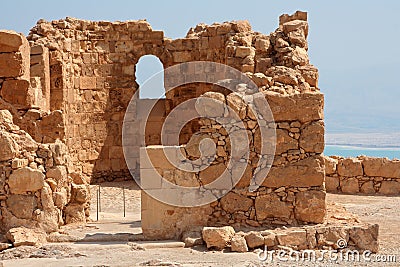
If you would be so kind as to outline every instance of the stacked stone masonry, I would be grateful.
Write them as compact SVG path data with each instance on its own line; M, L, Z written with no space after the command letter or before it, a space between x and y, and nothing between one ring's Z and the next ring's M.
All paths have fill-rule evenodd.
M210 25L200 24L190 30L184 38L173 40L164 36L164 32L153 30L146 20L120 22L88 21L71 18L53 21L39 20L27 37L11 31L0 31L0 148L0 183L1 231L14 235L20 230L9 230L16 227L34 228L46 232L56 231L61 224L85 222L89 214L89 197L88 184L106 180L131 179L131 174L141 179L142 184L151 189L163 188L165 181L179 185L223 192L225 196L207 205L183 208L164 204L142 191L142 229L146 238L178 238L186 231L194 227L215 226L254 227L298 226L325 222L326 213L325 192L325 160L322 155L324 148L323 96L318 87L318 69L309 63L307 38L308 32L307 13L299 11L292 15L282 15L279 20L279 28L269 35L254 32L247 21L224 22ZM135 111L131 115L132 128L129 155L134 164L129 170L123 154L122 128L128 105L139 88L135 75L137 62L143 55L156 55L166 68L185 62L204 61L225 64L240 71L255 83L255 89L237 85L236 92L229 92L217 85L187 84L166 92L166 98L161 100L134 99ZM182 102L200 96L214 100L211 106L203 105L200 99L196 104L196 111L212 119L196 119L185 125L179 135L179 145L161 146L160 128L169 114ZM212 165L203 170L203 162L190 166L194 172L185 172L174 167L165 159L164 149L183 153L188 160L198 158L200 142L206 138L213 140L217 151L216 160L204 159ZM231 158L246 170L241 179L217 188L206 188L225 168L232 177L235 170L228 163ZM226 111L219 113L224 102L239 115L242 126L233 121L222 127L217 121L224 119ZM262 139L259 133L263 130L275 132L276 149L264 151L261 147L271 141ZM184 74L164 80L165 88L195 73L195 69L182 70ZM251 177L259 175L265 168L271 168L268 176L254 190ZM265 113L264 100L269 102L273 117L256 118L252 109ZM143 121L141 113L152 101L156 101L156 107L148 120ZM234 138L236 131L246 132L249 151L243 151L242 141ZM141 124L147 129L143 137L139 131ZM264 159L264 164L256 165L257 159ZM165 179L157 180L155 172ZM241 154L238 158L233 157L233 152Z
M400 195L400 160L395 159L390 161L388 158L377 158L362 156L355 158L346 158L334 156L329 157L325 157L326 187L327 192L337 193L358 194L358 193L367 194L396 195Z

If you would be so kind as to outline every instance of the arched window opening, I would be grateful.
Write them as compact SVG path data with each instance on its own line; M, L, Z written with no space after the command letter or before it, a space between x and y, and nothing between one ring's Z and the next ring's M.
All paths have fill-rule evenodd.
M165 98L164 78L163 74L154 75L164 70L161 62L158 57L151 55L145 55L140 58L136 66L136 80L139 85L139 99L152 99Z

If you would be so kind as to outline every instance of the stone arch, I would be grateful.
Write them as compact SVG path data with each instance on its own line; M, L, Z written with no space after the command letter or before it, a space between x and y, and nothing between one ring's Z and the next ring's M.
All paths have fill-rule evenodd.
M140 99L152 99L165 98L165 92L163 76L158 74L161 71L163 71L164 67L161 61L157 56L151 55L145 55L140 57L138 61L135 66L135 76L136 82L139 86L139 95Z

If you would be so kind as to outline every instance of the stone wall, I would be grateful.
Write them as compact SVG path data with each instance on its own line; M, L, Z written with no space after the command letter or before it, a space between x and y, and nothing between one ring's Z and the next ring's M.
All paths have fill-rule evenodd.
M37 65L45 72L46 68L44 47L40 54L34 49L30 50L27 39L21 34L10 31L0 31L0 177L0 232L5 232L13 228L22 226L41 229L46 232L57 231L60 225L72 222L85 222L88 215L89 194L87 185L80 175L74 175L68 172L68 158L66 146L63 142L63 120L62 111L46 112L49 94L47 86L42 87L42 77L44 82L49 77L39 71L31 73L39 77L31 76L29 68ZM46 88L47 93L43 94L42 88ZM29 54L34 53L32 62Z
M297 13L292 17L284 15L280 19L280 28L269 36L254 33L248 27L242 32L229 37L226 43L225 62L246 73L257 85L256 91L251 88L239 88L237 92L232 93L214 89L204 93L204 87L190 85L167 93L167 100L172 108L187 99L199 96L212 99L215 103L207 105L200 100L196 101L196 110L200 115L213 119L200 119L198 131L180 146L150 146L142 148L140 162L142 187L147 190L142 193L142 227L144 235L155 238L175 238L189 228L196 226L217 226L232 225L236 227L254 227L280 225L298 225L310 223L322 223L325 218L324 160L321 154L324 148L323 97L317 86L318 73L315 67L309 65L306 49L307 45L306 39L308 27L304 13ZM183 199L190 199L178 190L171 189L169 183L187 187L199 188L199 195L207 194L208 191L229 193L209 204L196 207L175 207L156 200L152 194L167 192L169 196L178 196ZM188 35L195 39L204 36L209 36L208 41L221 39L230 28L247 24L225 24L209 26L200 25L190 31ZM272 153L261 149L261 144L266 145L271 140L263 140L259 132L263 127L266 131L273 130L276 134L276 147L273 161L257 167L258 159L269 159ZM211 157L203 159L198 164L188 166L185 159L194 160L200 156L199 148L202 140L208 138L213 140L217 151L216 158ZM248 136L249 158L245 160L242 139L233 144L237 131L242 131ZM265 114L263 99L267 100L274 119L268 117L256 118L249 108L254 108L261 114ZM271 167L268 175L255 191L251 190L254 185L252 176L262 175L262 170ZM165 156L165 150L169 151L178 162L193 171L185 171L174 166ZM224 111L224 102L236 113L243 124L243 128ZM234 173L238 165L243 165L245 171L239 181L234 180ZM227 176L229 183L210 184L222 174ZM187 80L189 75L195 75L195 70L188 70L179 78ZM235 152L244 154L232 161L232 156ZM223 126L216 121L231 121ZM185 158L178 158L181 151ZM190 57L188 52L180 55ZM189 94L184 94L186 88ZM211 161L211 165L204 169Z
M252 31L249 22L245 21L208 25L200 24L190 30L185 38L173 40L164 36L163 31L154 31L147 21L109 22L102 21L98 22L80 20L71 18L49 22L40 19L28 37L33 45L44 45L50 50L51 109L61 109L65 114L65 132L66 142L70 152L73 171L82 172L93 179L102 179L127 178L129 174L123 155L121 136L122 123L127 105L138 88L135 78L135 67L141 56L151 54L157 56L166 68L179 63L202 60L226 64L249 74L261 89L286 94L293 94L308 91L317 91L318 70L309 63L307 52L308 47L306 39L308 33L307 14L303 12L298 12L292 16L282 16L280 20L280 29L269 36ZM209 89L194 85L186 85L166 93L165 110L167 114L180 103L188 99L199 96ZM181 138L183 144L200 128L196 120L185 127ZM137 131L138 140L133 144L134 148L132 154L136 160L138 173L140 137ZM140 125L140 117L135 117L135 122Z
M399 195L400 193L400 160L395 159L390 161L388 158L378 158L362 156L355 158L346 158L334 156L329 157L325 157L326 187L327 192L338 193L356 194L359 193L368 194Z

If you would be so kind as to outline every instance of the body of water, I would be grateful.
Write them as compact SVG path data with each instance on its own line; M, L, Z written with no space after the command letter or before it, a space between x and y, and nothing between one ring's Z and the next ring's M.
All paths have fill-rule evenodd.
M364 147L351 146L337 145L325 145L324 155L330 156L334 155L346 157L354 157L358 156L363 155L374 157L386 157L390 159L394 159L395 158L400 159L400 148L382 148L376 147L372 148Z

